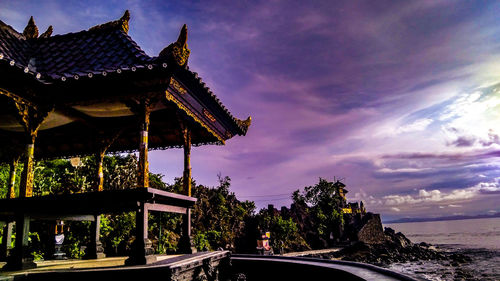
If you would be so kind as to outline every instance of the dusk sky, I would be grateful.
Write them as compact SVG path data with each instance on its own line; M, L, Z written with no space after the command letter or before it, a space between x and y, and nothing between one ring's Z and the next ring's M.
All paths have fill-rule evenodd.
M483 214L500 212L500 16L500 1L231 1L222 1L0 1L0 19L21 33L32 15L41 32L53 25L55 34L77 32L121 17L127 8L131 14L129 34L149 56L157 56L164 47L176 40L182 24L188 25L189 64L233 114L241 119L252 116L252 124L246 137L235 137L222 146L195 147L192 151L193 176L198 183L215 187L218 173L232 178L232 189L240 199L254 200L258 207L290 205L291 191L318 183L318 177L329 179L342 178L347 186L349 201L363 200L369 211L381 213L384 220L403 217L432 217L459 214ZM182 175L182 150L151 151L151 171L164 174L167 183Z

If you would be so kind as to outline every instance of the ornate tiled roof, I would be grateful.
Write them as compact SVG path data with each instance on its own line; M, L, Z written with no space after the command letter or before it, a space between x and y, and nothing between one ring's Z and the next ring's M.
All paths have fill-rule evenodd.
M29 61L30 44L25 38L24 36L16 31L10 26L1 21L0 22L0 59L5 60L8 64L11 61L17 62L20 65L27 65Z
M134 72L138 69L167 69L167 65L189 82L190 85L205 102L212 104L224 112L230 118L232 125L238 128L239 134L245 134L250 124L250 119L243 121L233 117L219 100L194 72L190 71L187 65L187 58L189 54L187 47L187 28L184 26L178 41L166 47L158 57L149 57L127 34L130 15L127 10L122 18L75 33L51 36L52 27L38 37L38 30L32 18L22 34L0 21L0 65L9 65L22 72L45 84L61 83L67 80L89 79L96 76L105 76L112 73ZM176 58L171 60L163 54L170 53ZM178 57L182 60L182 64L178 64Z
M28 72L38 76L39 80L50 81L68 78L97 74L146 65L152 62L152 58L146 55L134 41L127 35L126 30L116 25L100 25L89 30L44 38L43 37L27 39L25 35L19 33L4 23L0 21L0 56L4 57L1 59L24 70L28 66Z

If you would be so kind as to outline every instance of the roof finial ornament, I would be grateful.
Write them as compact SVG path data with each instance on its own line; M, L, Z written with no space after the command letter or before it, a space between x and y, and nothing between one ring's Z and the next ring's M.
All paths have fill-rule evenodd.
M124 14L120 19L121 26L124 32L127 33L128 33L129 27L130 14L129 10L126 10L124 13Z
M53 29L52 25L50 25L45 32L40 35L39 38L48 38L52 35Z
M31 39L38 38L38 29L34 21L34 20L33 16L31 16L28 23L23 32L23 36L24 35L26 39Z
M243 127L245 130L246 131L247 131L251 124L251 116L250 116L245 120L241 120L237 118L235 118L239 126Z
M190 54L190 50L188 49L187 40L187 26L188 25L184 24L181 30L177 41L171 44L167 47L162 50L159 55L159 58L165 58L168 63L173 63L179 66L183 67L187 66L188 59Z
M130 14L129 10L126 10L122 17L120 19L113 21L108 22L104 24L98 25L95 26L89 29L89 31L106 29L109 28L114 28L118 27L126 33L128 33L129 27Z

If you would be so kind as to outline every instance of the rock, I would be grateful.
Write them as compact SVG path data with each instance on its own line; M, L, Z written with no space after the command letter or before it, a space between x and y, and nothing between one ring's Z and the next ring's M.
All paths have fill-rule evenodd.
M367 213L362 219L362 227L358 230L357 235L357 240L366 243L382 243L385 239L385 237L381 221L379 214Z
M470 258L462 254L442 252L431 245L427 243L414 244L400 232L396 233L391 228L385 228L384 233L385 237L381 243L373 243L357 242L339 251L320 255L321 257L331 259L338 259L369 263L380 265L386 265L397 262L408 262L436 260L443 261L449 265L457 267L464 263L471 262Z

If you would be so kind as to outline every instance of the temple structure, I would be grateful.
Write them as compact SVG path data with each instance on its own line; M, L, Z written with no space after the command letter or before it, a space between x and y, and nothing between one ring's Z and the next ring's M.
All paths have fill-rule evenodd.
M347 189L345 189L346 185L340 181L338 180L334 183L335 191L336 195L339 197L341 205L341 210L343 214L365 214L366 210L362 201L359 202L361 203L355 202L347 202L346 193L347 195L348 191Z
M208 144L221 144L236 135L245 135L251 122L250 116L245 120L236 119L188 65L187 26L183 26L177 41L169 45L155 57L147 56L128 35L130 13L126 11L121 18L80 32L52 36L52 27L40 34L32 17L22 34L0 21L0 162L9 163L11 168L10 186L7 199L0 200L0 221L15 222L17 235L16 244L6 265L12 269L33 266L26 251L30 219L61 219L72 217L93 220L94 239L89 249L94 257L100 257L99 234L99 213L135 211L137 220L136 246L129 259L129 264L145 264L154 260L147 236L148 210L184 213L184 224L181 242L185 253L191 252L190 233L190 209L197 199L191 197L191 168L190 159L191 147ZM33 163L35 159L67 158L95 154L100 161L95 174L98 180L94 192L56 196L33 197ZM149 188L148 173L148 150L182 147L184 151L183 194L174 194ZM138 185L121 190L103 191L103 158L106 153L139 152ZM15 172L18 163L23 163L19 195L14 191ZM3 233L10 234L10 222Z

